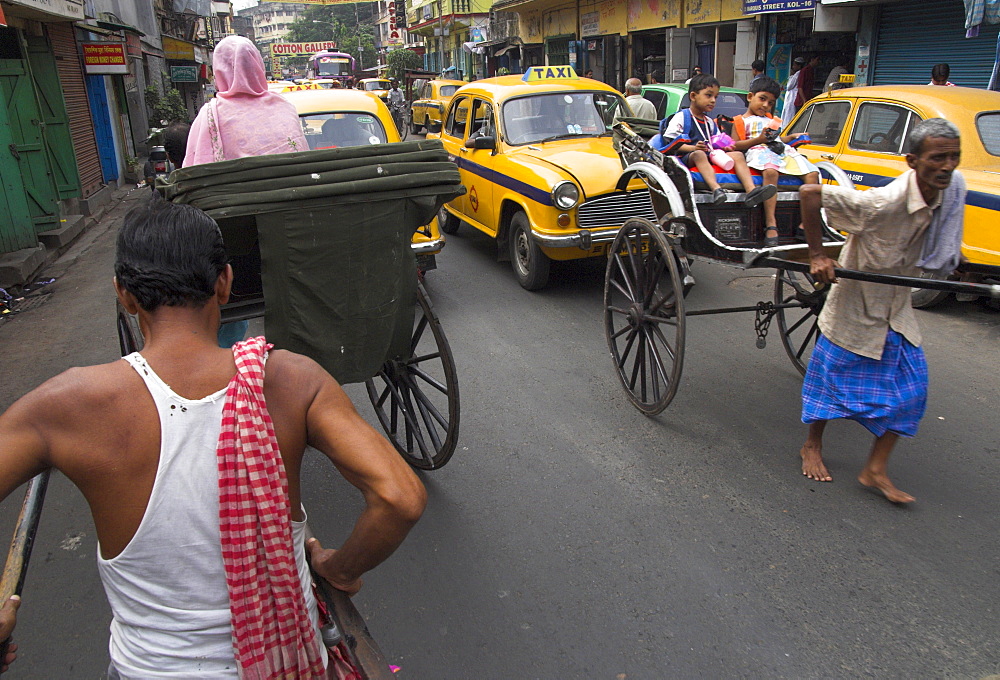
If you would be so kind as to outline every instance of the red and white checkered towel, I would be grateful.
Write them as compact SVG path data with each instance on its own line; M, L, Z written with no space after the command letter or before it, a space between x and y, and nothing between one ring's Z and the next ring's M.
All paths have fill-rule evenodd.
M304 679L326 677L314 623L309 618L293 552L287 479L263 393L264 355L273 347L261 336L234 345L233 350L238 372L228 387L223 410L222 429L218 447L220 522L223 558L230 600L236 656L241 680Z

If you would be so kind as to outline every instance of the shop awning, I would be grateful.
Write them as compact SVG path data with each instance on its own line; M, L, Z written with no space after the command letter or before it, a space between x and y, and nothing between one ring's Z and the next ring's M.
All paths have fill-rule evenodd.
M96 22L99 27L115 31L127 31L136 34L141 37L147 35L135 27L130 25L107 21L99 20Z

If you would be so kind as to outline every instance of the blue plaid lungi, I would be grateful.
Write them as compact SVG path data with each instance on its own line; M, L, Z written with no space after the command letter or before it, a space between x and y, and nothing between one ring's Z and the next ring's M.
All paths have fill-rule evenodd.
M807 424L818 421L845 418L857 421L878 437L890 431L909 438L915 435L926 407L928 372L923 350L913 345L897 332L889 329L880 361L857 354L834 344L821 334L817 341L809 363L802 391L802 421Z

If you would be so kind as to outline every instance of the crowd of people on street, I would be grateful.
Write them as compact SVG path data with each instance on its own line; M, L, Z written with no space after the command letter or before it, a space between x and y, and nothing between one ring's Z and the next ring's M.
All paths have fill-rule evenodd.
M0 417L0 497L5 497L43 468L56 468L79 487L90 503L100 543L99 570L112 610L109 678L304 678L351 677L336 647L326 647L307 561L336 588L353 595L360 590L362 575L389 557L421 515L427 498L421 482L387 441L360 418L336 381L311 359L271 347L263 337L243 340L245 325L220 335L220 307L228 301L234 278L218 226L206 213L153 196L126 216L117 240L114 288L122 307L137 315L146 342L142 350L110 364L70 370L20 399ZM712 116L720 81L696 68L688 82L691 107L662 120L654 146L701 173L716 202L728 200L714 173L720 163L731 168L745 189L745 206L763 205L769 245L776 245L775 195L779 174L803 178L799 194L813 277L832 288L819 319L821 331L802 390L802 419L809 431L800 453L802 474L815 481L832 481L822 457L823 428L831 419L855 419L876 437L858 480L899 504L914 500L887 477L887 462L899 437L914 437L926 405L927 369L908 289L850 280L837 281L836 266L823 249L821 210L849 235L839 260L844 267L904 275L953 269L958 264L964 197L958 128L941 118L922 121L909 133L908 171L886 186L862 192L819 183L819 171L795 148L802 135L781 135L775 106L784 91L783 123L811 97L819 57L797 57L784 89L755 61L747 111L734 121L733 136L723 134ZM166 149L178 167L308 149L295 108L268 89L260 53L248 39L228 36L216 46L213 63L218 95L201 109L192 126L168 129ZM335 551L306 538L299 477L306 444L318 448L363 495L366 503L346 541ZM637 78L625 82L626 101L638 118L656 118ZM20 602L15 597L0 607L0 640L11 636ZM934 66L932 83L949 86L947 64ZM395 81L388 96L392 105L402 100ZM17 649L12 645L0 671L14 661ZM763 173L761 186L754 185L750 169Z

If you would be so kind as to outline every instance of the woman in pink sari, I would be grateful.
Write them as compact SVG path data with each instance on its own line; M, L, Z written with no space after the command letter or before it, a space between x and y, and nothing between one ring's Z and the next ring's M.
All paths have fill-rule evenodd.
M280 95L268 91L262 56L250 40L239 36L229 36L218 43L213 54L213 67L217 91L216 97L203 106L192 126L183 167L246 157L309 150L294 106Z

